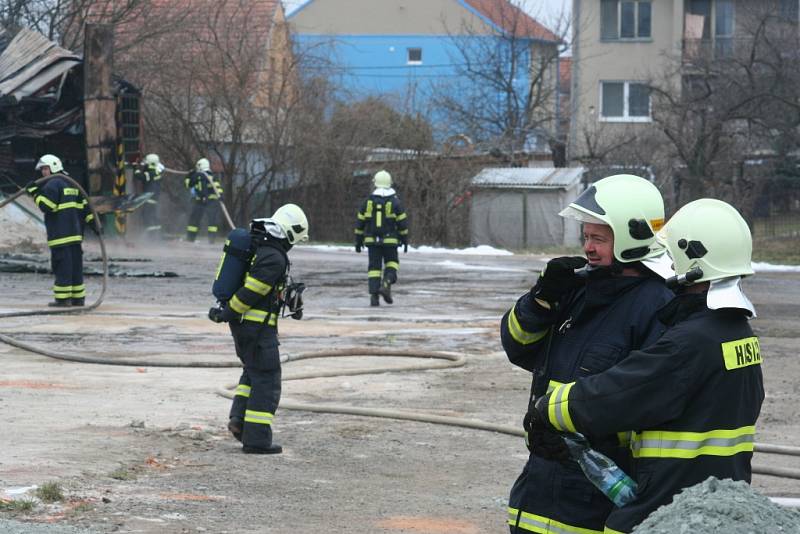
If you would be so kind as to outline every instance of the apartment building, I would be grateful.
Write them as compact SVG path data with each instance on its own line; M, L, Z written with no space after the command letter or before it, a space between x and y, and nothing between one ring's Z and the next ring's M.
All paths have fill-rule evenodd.
M625 0L573 0L573 28L572 117L570 125L569 160L584 160L593 156L598 150L634 139L653 131L653 104L649 87L653 84L679 87L686 75L697 74L692 68L696 61L730 56L747 38L747 34L753 27L747 24L767 10L775 20L790 22L795 31L798 18L798 0Z

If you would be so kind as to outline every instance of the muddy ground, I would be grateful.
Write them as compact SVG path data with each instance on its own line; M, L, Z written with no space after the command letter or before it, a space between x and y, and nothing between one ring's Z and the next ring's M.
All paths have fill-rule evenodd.
M302 532L464 534L504 532L508 491L528 455L520 437L434 424L278 409L273 428L285 452L278 456L246 456L225 430L229 401L216 393L239 377L237 369L188 369L80 364L58 361L0 344L0 493L57 480L65 488L66 502L59 505L39 505L29 512L0 511L0 518L74 526L93 532L182 533L186 532L275 533ZM395 305L370 309L366 292L366 255L342 250L298 246L292 253L292 274L309 285L303 321L281 320L282 351L289 355L333 348L368 347L458 351L467 354L467 364L461 368L284 381L284 400L410 410L515 425L521 420L528 394L529 374L510 365L501 351L497 324L501 315L531 283L543 262L541 256L481 256L412 252L401 256L400 282L395 288ZM103 306L88 315L4 319L0 332L50 349L114 359L236 361L227 327L209 322L205 312L212 303L210 284L219 256L219 245L171 243L160 248L114 244L110 249L112 258L149 260L125 263L132 269L176 271L179 278L114 278ZM800 273L764 274L749 281L746 287L761 316L752 324L761 337L767 394L759 426L758 441L800 446L800 356ZM0 274L0 311L39 309L50 299L51 275ZM288 362L284 367L285 378L307 371L409 363L401 358L358 357ZM800 481L755 475L754 487L768 495L800 497ZM796 459L756 454L754 464L799 467ZM87 278L90 302L99 292L99 277ZM97 253L97 244L88 244L87 257Z

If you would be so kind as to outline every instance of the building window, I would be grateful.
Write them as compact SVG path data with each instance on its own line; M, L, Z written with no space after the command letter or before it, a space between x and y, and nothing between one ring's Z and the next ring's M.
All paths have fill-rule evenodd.
M713 41L715 57L722 57L728 56L732 53L734 28L734 5L733 0L690 0L688 4L688 13L694 15L703 17L703 25L701 39L705 41Z
M652 0L601 0L601 40L651 39L652 23Z
M784 21L792 23L798 23L798 19L800 18L800 4L799 0L780 0L779 10L780 16Z
M407 64L415 65L422 64L422 48L407 48Z
M600 88L601 114L600 120L608 122L649 122L651 118L651 103L649 87L645 84L635 82L609 81L603 81Z

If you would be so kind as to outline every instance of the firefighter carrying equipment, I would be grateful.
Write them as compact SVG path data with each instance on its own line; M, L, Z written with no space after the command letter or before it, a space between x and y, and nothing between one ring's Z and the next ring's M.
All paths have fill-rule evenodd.
M656 312L673 297L661 279L642 267L640 276L620 276L612 268L601 268L577 273L586 279L585 284L563 294L554 306L549 309L539 304L531 292L525 293L503 318L501 324L501 340L510 362L533 373L534 381L531 402L554 386L604 371L625 358L631 351L652 344L662 333L665 327L656 320ZM605 520L614 505L587 480L577 464L550 461L537 455L535 448L512 488L509 500L508 519L512 532L554 532L587 532L602 533ZM593 442L595 448L610 458L627 472L628 452L614 435ZM540 525L540 530L532 530L532 525ZM539 438L531 437L530 442L535 444Z
M663 246L657 242L655 235L664 225L664 211L663 198L655 185L641 177L625 174L620 174L601 179L593 184L563 210L558 214L563 217L575 219L583 223L605 224L611 227L614 237L614 257L618 262L629 263L660 255L663 251Z
M230 427L241 430L241 440L244 453L270 454L281 452L280 447L273 443L271 425L280 400L281 388L280 356L278 349L277 324L282 305L281 298L287 284L290 263L286 252L291 246L286 239L279 239L267 233L261 234L250 233L255 246L255 251L242 284L227 303L221 313L221 319L229 322L237 353L244 367L230 410Z
M191 198L194 201L187 226L187 232L186 239L191 242L195 241L200 229L201 220L206 219L208 237L210 242L214 241L217 233L219 216L217 203L221 201L223 191L221 183L209 172L197 170L186 176L184 182L185 188L189 190Z
M160 233L162 227L159 219L158 206L161 190L162 168L158 155L154 154L148 154L144 159L143 164L138 167L134 173L134 179L141 183L143 193L152 193L152 195L146 202L142 208L142 218L144 222L145 232L151 233Z
M746 311L738 309L709 310L704 293L686 293L677 297L659 312L659 319L670 328L655 344L633 352L623 361L604 373L557 386L547 398L546 417L557 430L580 432L591 437L631 431L630 452L633 457L633 474L639 485L638 501L611 512L606 524L610 532L629 532L659 506L668 504L677 493L710 477L750 482L756 423L764 397L760 345L749 325Z

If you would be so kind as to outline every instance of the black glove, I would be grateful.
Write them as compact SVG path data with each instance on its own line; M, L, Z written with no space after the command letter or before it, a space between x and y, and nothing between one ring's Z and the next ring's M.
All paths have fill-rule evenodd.
M364 240L363 236L359 235L356 238L355 245L355 249L357 253L360 253L364 244Z
M407 236L404 235L399 238L404 250L404 253L407 253L408 249L408 243Z
M37 186L34 180L25 186L26 191L29 195L33 196L37 193L39 189L39 188L38 184Z
M209 319L213 322L218 323L224 322L222 315L223 309L219 307L213 307L209 309L208 315Z
M576 274L575 270L583 267L589 262L583 257L577 256L575 257L560 257L550 260L547 264L535 286L531 290L534 297L541 299L550 303L554 303L558 301L560 297L583 284L584 279Z
M549 461L564 461L570 458L569 449L562 437L551 425L546 416L548 396L539 398L534 407L530 407L523 420L523 426L527 434L526 445L533 454Z
M233 310L231 309L229 305L225 305L221 312L221 318L223 322L234 322L234 323L242 321L242 316Z

